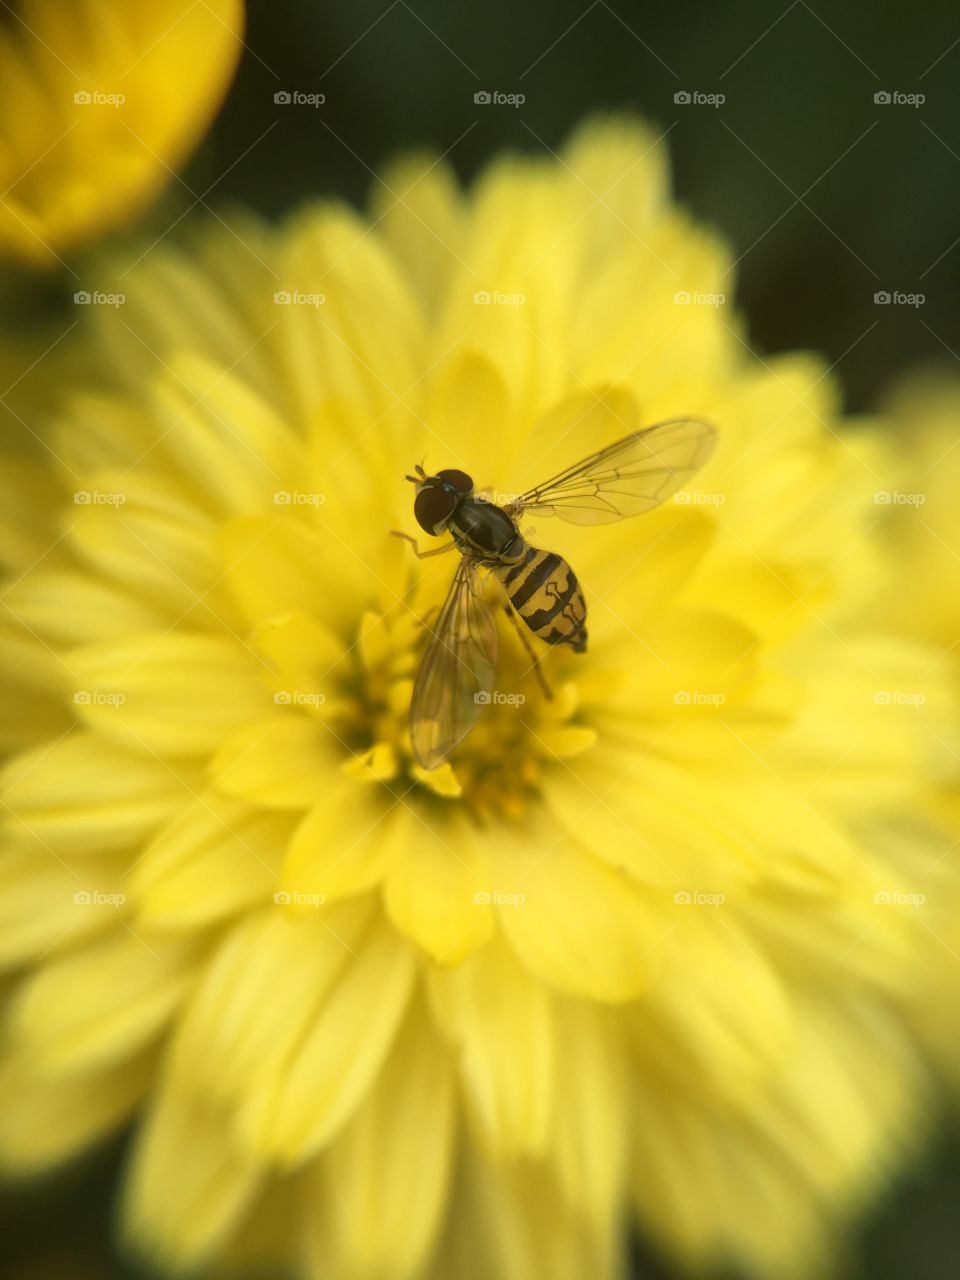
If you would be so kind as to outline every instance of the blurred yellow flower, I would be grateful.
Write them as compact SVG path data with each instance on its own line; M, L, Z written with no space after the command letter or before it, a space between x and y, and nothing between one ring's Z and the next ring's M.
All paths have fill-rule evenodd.
M226 91L242 48L243 10L241 0L151 0L23 0L0 30L0 113L5 122L0 148L0 252L48 265L61 253L135 216L171 180L173 172L199 141Z
M960 594L957 589L960 566L960 510L956 501L960 476L960 379L943 369L930 368L899 379L890 397L887 410L898 448L899 464L896 487L879 495L884 509L885 550L898 573L897 589L884 595L879 611L886 625L904 635L922 638L931 648L930 670L960 691ZM936 1058L955 1085L960 1082L960 1062L955 1033L960 1006L960 882L957 872L960 840L960 717L955 717L942 733L946 753L945 767L932 776L921 810L933 831L918 851L893 812L882 823L886 856L920 881L928 899L923 917L933 940L922 998L912 1011Z
M8 465L11 510L32 518L8 538L5 707L17 714L6 774L0 941L5 962L26 969L12 990L0 1084L0 1159L9 1170L42 1170L142 1110L125 1197L126 1232L168 1266L297 1263L305 1276L580 1280L618 1274L630 1216L664 1250L697 1269L733 1262L763 1276L820 1275L838 1224L874 1193L917 1132L925 1076L902 1011L925 938L905 884L852 825L889 803L910 811L946 701L923 646L859 624L856 603L877 590L886 568L871 538L882 453L866 430L840 437L835 392L821 362L807 355L755 360L725 299L733 288L728 251L669 201L664 150L642 127L613 122L584 128L557 162L509 157L491 166L468 197L441 164L407 160L388 175L373 223L335 204L311 207L277 231L243 219L186 250L157 250L124 276L125 312L97 308L87 333L91 378L50 425L44 466ZM444 558L421 565L387 530L413 527L405 474L417 460L465 469L503 494L524 488L641 422L694 414L718 425L719 450L685 493L643 520L587 531L540 521L532 538L569 556L589 596L590 653L544 656L558 699L544 703L509 630L500 637L499 701L447 766L427 775L412 764L405 719L427 611L440 600L453 567Z

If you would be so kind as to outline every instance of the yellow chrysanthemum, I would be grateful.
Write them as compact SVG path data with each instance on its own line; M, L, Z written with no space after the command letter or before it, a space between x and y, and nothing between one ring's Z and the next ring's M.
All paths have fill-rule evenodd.
M43 463L12 463L5 695L16 754L4 772L3 959L25 970L11 989L0 1097L0 1158L10 1170L41 1170L140 1112L125 1201L126 1232L168 1265L290 1262L306 1276L580 1280L617 1274L629 1215L666 1251L704 1270L731 1259L763 1275L818 1274L835 1224L873 1192L916 1127L923 1073L901 1010L925 936L882 856L852 831L852 820L915 795L943 701L922 648L858 625L855 603L876 590L884 565L871 546L877 461L868 438L838 437L835 394L820 362L806 355L755 361L727 308L702 302L731 291L727 250L669 202L663 150L641 128L612 123L583 130L558 163L510 158L493 165L466 198L443 166L412 160L391 172L373 223L338 205L311 207L278 231L242 219L187 249L156 251L125 276L125 312L90 317L88 382L46 428ZM569 557L589 597L590 653L544 656L556 699L545 703L510 630L502 632L498 688L526 699L494 704L448 766L426 774L411 762L405 717L428 614L453 572L449 558L420 563L388 531L414 528L405 474L417 460L464 469L499 492L517 492L641 422L692 414L717 424L719 450L685 495L641 520L585 531L542 519L529 536ZM924 689L923 706L878 698L885 690Z
M134 216L170 181L172 172L196 144L216 110L233 73L242 45L243 10L241 0L137 0L20 0L0 31L0 113L6 123L0 148L0 251L47 265L64 251Z
M901 570L895 589L884 594L878 609L886 624L901 633L922 639L931 648L931 670L960 690L960 597L957 586L960 557L960 517L956 497L960 474L960 380L942 370L918 371L897 384L887 406L900 453L896 485L876 494L884 515L885 551ZM920 810L932 833L919 850L892 813L884 823L886 856L918 880L925 895L924 920L933 941L929 957L929 973L913 1012L938 1061L956 1085L960 1080L960 1060L956 1040L960 978L960 878L957 874L957 850L960 845L960 716L941 731L946 752L943 769L933 776Z

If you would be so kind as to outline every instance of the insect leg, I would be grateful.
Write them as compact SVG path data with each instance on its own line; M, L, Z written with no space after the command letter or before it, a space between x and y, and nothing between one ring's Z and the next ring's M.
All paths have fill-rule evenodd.
M504 602L504 611L513 624L524 648L531 661L531 667L547 699L553 701L553 694L540 668L540 657L536 652L516 616L515 612L509 603Z
M395 530L390 530L391 535L407 541L413 545L414 553L418 559L424 559L443 554L456 547L456 543L452 541L440 547L423 552L419 550L418 541L410 535L404 532Z

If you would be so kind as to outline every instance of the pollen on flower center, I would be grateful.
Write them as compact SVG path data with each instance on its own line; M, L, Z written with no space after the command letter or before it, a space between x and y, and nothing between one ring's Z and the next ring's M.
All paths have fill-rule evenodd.
M537 794L545 772L561 757L577 753L593 743L595 732L579 721L577 686L566 654L541 653L541 668L552 696L547 698L526 650L508 623L499 623L499 652L493 689L477 697L477 723L443 764L427 771L414 756L410 735L410 707L416 674L432 635L429 625L409 611L364 615L335 708L333 727L344 746L352 753L344 768L353 776L406 790L412 784L447 799L460 799L474 818L483 821L496 817L518 818Z

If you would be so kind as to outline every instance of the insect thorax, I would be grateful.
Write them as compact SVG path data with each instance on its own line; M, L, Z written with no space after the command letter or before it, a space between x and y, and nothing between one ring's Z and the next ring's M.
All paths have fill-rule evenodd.
M472 498L466 498L458 506L448 525L450 532L461 549L472 552L479 560L502 564L513 564L523 558L526 545L513 520L499 507L488 502Z

